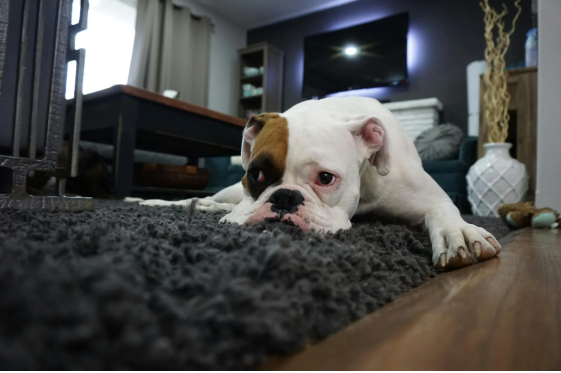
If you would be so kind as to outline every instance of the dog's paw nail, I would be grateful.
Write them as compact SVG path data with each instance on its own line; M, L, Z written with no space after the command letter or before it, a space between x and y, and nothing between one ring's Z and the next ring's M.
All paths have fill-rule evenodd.
M440 263L441 267L443 267L444 268L446 264L446 254L444 253L440 255Z
M491 237L490 237L486 239L495 249L501 249L501 246L495 238Z
M481 243L479 242L475 242L474 245L474 249L477 256L478 257L480 257L481 253Z
M467 255L464 248L462 247L461 246L458 250L459 255L463 258L467 258Z

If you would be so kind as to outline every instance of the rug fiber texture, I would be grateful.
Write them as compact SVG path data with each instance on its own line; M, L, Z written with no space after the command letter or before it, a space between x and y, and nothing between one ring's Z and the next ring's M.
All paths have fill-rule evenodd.
M355 224L352 229L329 236L300 232L298 228L284 224L263 222L249 228L218 223L222 213L206 213L181 207L148 207L125 203L96 201L96 211L84 213L0 211L0 369L70 370L133 369L167 370L186 369L257 369L269 356L295 353L314 341L327 337L436 275L431 263L430 244L427 234L407 227L372 222ZM478 224L487 228L499 238L509 230L496 219L479 219Z

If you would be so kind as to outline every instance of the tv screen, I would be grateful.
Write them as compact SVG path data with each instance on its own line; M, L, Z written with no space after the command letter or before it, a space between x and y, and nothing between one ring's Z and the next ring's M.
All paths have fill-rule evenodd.
M408 80L407 63L407 38L409 19L408 12L371 22L339 30L306 37L304 41L304 71L303 96L306 98L344 91L384 86L394 86L406 84Z

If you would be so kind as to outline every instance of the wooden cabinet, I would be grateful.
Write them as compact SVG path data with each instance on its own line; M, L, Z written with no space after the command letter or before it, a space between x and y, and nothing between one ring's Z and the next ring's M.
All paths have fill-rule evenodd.
M508 71L507 89L510 95L510 100L508 109L510 117L507 141L513 144L510 155L525 164L529 177L529 186L526 200L534 202L535 198L536 172L537 122L537 68L534 67L511 70ZM483 157L485 153L483 146L484 143L488 142L488 128L485 123L484 113L486 103L483 97L486 89L486 86L481 78L480 85L480 115L478 157Z
M245 119L252 115L262 112L281 112L283 77L283 52L279 49L265 42L256 44L252 45L238 51L239 60L238 89L238 116ZM244 85L250 85L256 88L256 92L244 91Z

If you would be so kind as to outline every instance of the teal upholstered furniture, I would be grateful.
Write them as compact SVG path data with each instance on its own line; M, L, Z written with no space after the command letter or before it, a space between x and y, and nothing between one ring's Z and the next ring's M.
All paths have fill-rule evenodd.
M209 184L205 190L217 192L224 188L239 182L245 173L241 165L232 165L230 161L230 157L217 157L213 158L205 158L205 168L211 169L212 175Z
M467 187L466 176L468 171L471 166L477 159L477 149L478 137L466 137L462 142L460 148L458 158L451 160L427 162L423 162L423 168L439 185L450 197L463 214L471 214L471 208L467 199Z
M466 137L462 142L457 159L441 161L427 162L423 162L423 167L450 197L463 214L471 214L471 208L467 199L467 187L466 176L470 167L477 159L477 137ZM207 190L216 191L220 190L241 180L245 172L241 165L230 165L230 158L207 158L205 166L211 170L213 174Z

